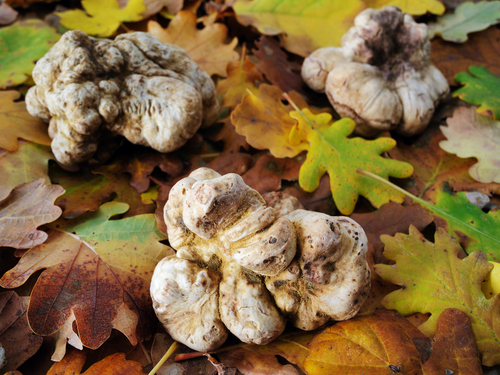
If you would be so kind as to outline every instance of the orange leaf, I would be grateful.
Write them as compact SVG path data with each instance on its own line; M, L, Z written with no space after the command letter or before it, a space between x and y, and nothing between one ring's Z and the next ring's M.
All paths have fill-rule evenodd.
M215 23L207 26L201 30L197 29L197 19L195 14L190 11L180 11L174 18L166 29L163 29L156 21L148 21L148 31L164 43L174 44L183 48L198 65L210 75L216 74L225 78L227 65L232 61L238 59L238 54L234 49L238 43L236 36L229 44L224 44L224 41L227 36L227 27L219 23Z
M56 220L61 214L62 210L54 204L55 199L66 191L58 185L44 185L44 179L38 179L36 180L19 186L14 189L7 198L0 203L0 246L11 247L19 249L26 249L43 243L47 238L47 233L35 229L39 226Z

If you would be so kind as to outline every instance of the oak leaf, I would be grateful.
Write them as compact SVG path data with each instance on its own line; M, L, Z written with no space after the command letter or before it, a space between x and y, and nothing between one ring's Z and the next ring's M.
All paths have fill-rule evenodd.
M46 242L27 251L16 266L5 274L0 281L0 285L5 288L14 288L23 284L31 274L44 268L32 292L28 312L28 320L33 331L40 335L48 335L59 331L74 312L79 335L83 345L94 349L99 347L110 336L112 327L122 332L133 345L149 336L156 323L149 294L149 284L156 263L165 256L172 254L172 250L158 241L166 239L156 228L155 218L152 214L141 215L119 220L110 220L111 217L124 213L129 207L123 203L112 202L102 205L98 211L67 222L60 219L50 226Z
M464 2L457 7L453 14L447 14L438 18L436 23L429 23L428 26L429 35L432 39L435 35L439 35L445 40L460 43L467 41L467 34L473 32L481 31L497 23L500 16L500 2L480 2L478 3Z
M48 135L47 126L43 121L32 116L27 112L25 102L14 102L20 97L20 93L16 91L0 91L0 129L2 136L0 139L0 147L8 151L16 151L18 147L17 139L20 138L47 146L50 146L51 140Z
M440 1L436 0L362 0L368 8L372 8L379 9L385 6L396 6L400 8L403 12L413 15L422 15L428 12L435 14L442 15L445 11L445 7Z
M48 160L54 158L49 147L35 144L30 142L20 141L18 150L10 152L0 149L0 200L5 199L13 188L24 183L32 181L41 178L45 179L46 183L50 183L48 172Z
M310 345L311 354L305 359L305 367L308 373L317 375L330 374L355 374L388 375L396 373L422 375L455 374L482 374L475 341L467 315L457 310L448 309L441 314L438 324L438 332L433 341L425 336L408 321L394 312L379 310L373 315L357 317L347 321L340 322L333 326L327 328L316 336Z
M16 369L23 363L37 352L42 344L43 338L39 336L33 335L28 323L26 316L26 312L28 308L29 297L19 297L15 291L7 291L0 294L0 347L5 348L5 355L7 362L5 366L0 368L4 371L12 371Z
M114 34L123 22L139 21L143 18L142 14L146 9L142 0L129 0L125 6L121 9L117 0L108 0L103 2L99 0L82 0L82 5L85 11L78 9L70 10L63 12L56 12L55 14L60 17L61 24L69 29L78 29L90 35L94 35L102 37L108 37Z
M442 141L438 145L445 151L455 154L459 157L463 158L474 157L478 159L478 163L472 165L469 169L470 176L477 181L484 183L489 183L493 182L500 183L500 169L498 166L500 162L500 122L481 115L477 114L474 108L459 107L454 110L453 117L447 119L448 127L440 126L441 130L448 140Z
M176 45L183 48L198 65L210 75L216 74L223 77L227 75L226 71L228 64L232 61L238 60L238 54L234 49L238 43L238 39L235 36L229 44L223 43L227 36L227 27L220 23L215 23L205 26L202 30L197 29L197 17L192 11L180 11L172 20L166 29L163 29L156 21L148 21L148 31L154 35L162 42Z
M233 154L238 153L243 150L248 152L249 146L246 140L245 136L241 135L236 132L235 127L232 123L230 117L227 117L222 125L218 124L213 125L209 130L212 131L212 130L216 132L216 134L207 135L207 139L217 142L223 142L222 154L229 153Z
M366 7L360 0L343 1L339 0L305 0L298 2L291 0L238 0L232 5L238 21L245 26L251 25L257 28L259 32L265 35L280 35L283 47L290 52L306 57L318 48L329 46L340 46L340 39L354 23L354 17Z
M11 247L18 249L27 249L43 243L47 238L47 234L36 229L41 225L55 221L61 214L62 210L58 207L54 205L54 200L64 193L64 189L58 185L44 185L44 179L38 179L33 181L19 186L14 189L5 200L0 202L0 246Z
M143 2L145 9L142 15L143 18L147 18L160 12L164 8L166 8L167 12L171 14L175 14L181 10L184 4L184 0L143 0ZM129 0L117 0L121 8L125 7Z
M0 29L0 89L17 85L26 81L29 77L34 67L35 61L39 59L59 40L60 36L50 27L42 21L38 20L29 20L18 22L10 26Z
M426 240L416 228L410 227L409 235L397 234L393 237L383 236L382 240L385 245L384 257L394 261L394 265L377 264L374 268L383 279L404 287L386 296L382 302L387 309L394 309L404 316L419 312L431 314L428 320L417 328L430 337L435 334L439 315L448 308L460 310L468 315L476 338L483 365L490 366L500 363L500 321L498 317L500 309L500 293L487 300L481 289L482 282L493 266L487 261L484 253L477 251L462 259L463 253L456 240L448 235L443 228L438 228L435 235L435 243Z
M453 96L457 96L461 99L471 104L480 105L476 112L490 117L494 120L500 120L500 77L490 72L485 68L481 66L470 66L469 69L470 75L466 72L461 72L455 76L455 81L465 86L453 92Z

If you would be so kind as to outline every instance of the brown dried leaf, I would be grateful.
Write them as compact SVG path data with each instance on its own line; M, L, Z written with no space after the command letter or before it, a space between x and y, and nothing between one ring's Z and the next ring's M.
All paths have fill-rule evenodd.
M196 15L190 11L180 11L172 20L166 29L163 29L157 22L153 21L148 22L148 31L158 38L161 42L173 44L182 47L197 64L210 75L216 74L223 77L227 75L226 71L228 64L232 61L238 60L239 55L234 49L238 43L236 36L228 45L223 42L227 36L227 27L220 23L211 24L200 30L196 28L197 22Z
M66 191L60 185L44 185L44 179L38 179L33 181L19 186L14 189L6 199L0 202L0 246L11 247L18 249L27 249L42 243L48 238L45 232L37 230L39 226L56 220L61 214L62 210L54 204L55 199Z
M338 211L333 200L330 187L330 178L326 175L321 178L319 186L313 193L306 192L297 184L293 187L286 188L284 192L294 196L298 199L305 209L313 211L322 212L330 215L334 215L338 214Z
M246 137L237 133L233 124L232 123L230 118L228 116L220 129L215 135L209 136L209 140L210 139L216 142L222 141L224 144L222 153L232 153L230 154L238 153L242 151L249 151L249 146L246 141Z

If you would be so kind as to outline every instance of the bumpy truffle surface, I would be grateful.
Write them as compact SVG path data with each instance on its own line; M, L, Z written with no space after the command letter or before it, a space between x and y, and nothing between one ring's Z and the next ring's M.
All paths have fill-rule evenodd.
M313 52L304 62L302 69L302 76L305 82L316 91L325 92L336 111L342 116L351 118L357 122L356 132L362 135L373 136L383 131L395 129L401 134L409 136L422 132L428 124L439 101L449 93L449 87L444 76L430 61L430 45L426 25L416 23L410 15L402 13L398 7L388 6L380 10L366 9L355 18L354 25L343 37L341 43L342 47L326 47Z
M173 338L198 351L214 350L224 343L228 330L244 342L264 345L280 335L288 318L298 327L311 330L331 319L342 320L350 318L358 312L370 287L369 269L366 262L367 240L362 228L349 218L337 218L300 209L297 199L276 194L267 196L268 202L276 207L269 207L259 193L246 185L240 176L232 173L222 176L210 169L200 168L176 184L171 190L164 213L170 243L177 251L176 255L162 260L155 270L151 285L151 294L156 314Z
M49 134L52 139L52 149L59 163L69 168L93 158L98 160L109 156L109 139L121 134L133 143L151 147L161 152L170 152L182 146L202 126L207 126L215 121L219 108L214 84L210 77L179 47L162 43L149 33L138 32L120 35L114 40L92 38L80 31L67 31L44 57L38 61L33 71L33 78L36 85L29 90L26 97L27 109L33 115L49 123Z

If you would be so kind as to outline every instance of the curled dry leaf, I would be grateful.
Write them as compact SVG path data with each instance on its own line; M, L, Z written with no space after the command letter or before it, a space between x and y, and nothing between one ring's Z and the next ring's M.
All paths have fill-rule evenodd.
M148 31L154 35L162 42L176 45L182 47L197 64L210 75L216 74L223 77L227 75L226 69L230 61L238 61L238 54L234 49L238 43L236 36L228 45L223 42L227 36L227 27L220 23L214 23L207 26L200 30L196 28L197 22L196 15L190 11L180 11L172 20L166 29L163 29L156 21L148 21Z
M62 211L59 207L54 205L54 202L58 196L62 195L65 191L60 185L44 185L44 179L38 179L33 181L19 186L14 189L6 199L0 202L0 246L11 247L18 249L27 249L43 243L47 238L47 234L36 229L41 225L55 221L60 216Z
M68 222L60 220L53 224L48 233L48 240L43 244L35 247L26 252L17 265L0 279L0 285L5 288L14 288L24 283L31 274L41 269L46 269L40 276L31 295L28 317L32 330L41 335L49 335L61 329L74 312L79 336L84 346L96 349L110 336L112 327L119 330L134 344L150 336L155 323L154 315L148 289L153 270L158 260L173 252L170 248L160 243L166 237L156 230L156 223L152 214L135 216L131 218L116 220L108 220L113 216L121 214L127 210L128 206L122 203L111 202L101 206L99 211Z
M11 371L16 369L23 363L37 352L42 344L43 338L33 334L29 326L26 316L26 312L28 308L29 297L19 297L15 291L8 291L0 294L0 346L5 349L5 356L7 361L4 367L1 367L2 371Z

